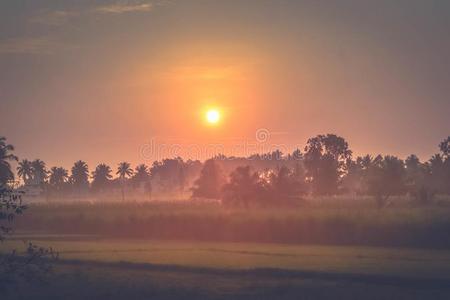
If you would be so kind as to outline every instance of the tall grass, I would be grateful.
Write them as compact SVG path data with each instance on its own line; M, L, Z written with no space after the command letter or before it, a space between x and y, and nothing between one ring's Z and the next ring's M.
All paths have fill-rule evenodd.
M25 215L17 221L18 230L57 234L91 234L110 237L223 241L326 244L340 245L345 244L442 248L450 248L450 207L446 198L430 206L415 206L405 198L394 199L392 207L377 209L371 198L334 197L332 198L308 199L296 207L271 208L229 209L222 207L219 203L186 201L168 202L88 203L60 203L32 205Z

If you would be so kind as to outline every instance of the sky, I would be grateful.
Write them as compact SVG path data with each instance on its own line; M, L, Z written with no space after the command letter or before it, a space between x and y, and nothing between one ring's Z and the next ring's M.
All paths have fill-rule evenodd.
M450 1L416 0L381 1L351 0L328 1L206 0L94 1L0 0L0 135L6 136L20 158L43 159L50 166L69 166L79 158L93 165L103 162L114 165L123 160L136 164L179 155L185 158L202 159L215 152L237 155L246 155L278 147L285 151L304 146L308 138L319 134L334 133L344 137L355 154L393 154L403 158L412 153L425 160L438 151L438 143L450 134ZM206 124L204 115L207 108L217 108L221 114L221 121L214 126Z

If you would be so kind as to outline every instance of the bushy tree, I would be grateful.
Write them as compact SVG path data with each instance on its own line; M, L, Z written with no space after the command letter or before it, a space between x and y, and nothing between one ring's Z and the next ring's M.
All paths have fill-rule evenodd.
M352 153L349 149L348 144L343 138L333 134L328 134L326 135L319 135L308 140L305 149L304 162L306 169L306 175L312 186L312 192L315 194L324 194L329 195L338 193L338 187L341 176L345 174L346 170L347 161L351 159Z
M249 208L251 203L256 203L262 199L260 197L264 188L262 184L258 173L251 170L250 166L244 166L238 167L230 174L229 182L223 186L222 203L227 206L243 206L247 209Z
M125 199L125 189L124 191L125 185L125 181L130 177L133 175L133 170L131 167L130 163L126 162L121 162L120 164L119 162L118 168L116 174L119 175L119 178L121 182L121 186L122 200L123 202Z
M112 172L111 168L107 165L103 163L100 163L92 173L92 179L93 179L91 187L94 192L98 192L103 191L108 188L111 182L112 176L111 174Z
M221 190L226 181L221 169L214 159L210 159L205 162L200 174L200 176L194 183L192 190L192 198L220 199L221 194Z
M268 192L267 196L263 198L268 200L268 205L289 204L293 204L297 200L306 193L306 188L303 175L302 177L303 172L299 169L292 170L286 166L282 166L278 171L271 172L269 178L264 185Z
M52 167L50 170L49 183L51 191L56 193L56 194L60 196L63 192L67 190L68 179L69 179L68 171L62 167Z
M405 173L404 162L400 159L394 156L389 156L381 157L379 154L372 162L368 170L367 182L369 194L375 197L378 207L384 207L387 203L389 197L395 195L405 194Z
M83 194L87 192L89 187L89 180L88 182L89 175L89 171L87 163L81 160L75 162L71 170L70 182L72 185L75 194L79 195Z
M161 161L155 161L152 166L150 170L151 175L161 190L166 192L173 191L182 191L186 183L186 171L185 173L186 166L183 160L179 157L171 159L165 159Z

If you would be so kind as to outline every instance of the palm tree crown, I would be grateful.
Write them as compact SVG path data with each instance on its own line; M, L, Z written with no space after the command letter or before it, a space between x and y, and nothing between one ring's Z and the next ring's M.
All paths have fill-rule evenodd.
M86 162L79 160L79 161L75 162L71 170L71 182L77 187L87 186L88 184L89 173L88 170L88 166Z
M32 171L32 175L33 179L36 184L43 184L46 180L48 176L48 172L46 168L45 162L39 159L37 159L31 162Z
M130 163L126 162L123 162L119 163L117 172L115 173L122 179L126 179L124 178L131 176L133 173L133 169L132 171Z
M66 183L69 176L68 175L68 171L65 169L61 167L52 167L50 171L50 178L49 180L50 184L58 188L61 188L64 183Z
M103 163L101 165L100 163L92 173L93 182L92 183L92 188L95 190L101 189L107 186L110 181L112 178L111 172L112 172L111 168L107 165Z
M30 161L26 159L24 159L18 163L17 172L18 176L22 178L25 184L27 184L32 177L33 173L32 166Z

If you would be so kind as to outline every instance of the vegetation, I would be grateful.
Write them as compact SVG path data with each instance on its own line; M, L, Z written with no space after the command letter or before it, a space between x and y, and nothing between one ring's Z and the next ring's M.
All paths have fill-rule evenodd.
M310 287L300 280L306 278L321 287L310 294L313 298L329 282L359 285L362 298L366 288L385 293L385 283L395 284L389 292L393 295L405 295L397 290L401 286L421 288L423 297L446 298L448 290L442 287L449 277L448 254L450 247L450 164L448 138L438 145L440 152L424 163L413 154L404 160L388 155L354 157L344 138L331 134L309 138L303 154L299 149L285 155L279 151L242 158L219 155L203 163L175 158L154 162L150 168L142 164L133 169L128 162L119 163L116 173L106 163L99 164L91 174L85 161L76 161L70 171L56 165L49 170L42 160L21 160L16 168L21 183L14 182L10 162L18 159L12 153L14 148L2 139L1 160L3 184L2 208L13 209L0 215L7 223L24 210L19 195L25 192L29 198L53 200L31 203L27 214L15 220L16 234L0 251L2 282L9 282L11 276L40 278L49 271L49 260L59 257L53 250L28 243L21 247L18 239L34 239L60 249L63 261L56 263L57 280L56 291L62 291L61 287L90 286L86 282L95 282L95 286L116 284L128 297L140 290L143 294L154 293L159 298L178 298L182 295L211 298L215 291L196 285L199 276L228 277L234 286L233 295L247 299L249 294L240 290L244 277L253 283L272 279L274 286L282 285L281 278L295 282L292 293L286 293L286 298L296 298L300 290ZM161 287L174 282L160 280L155 285L130 288L123 276L137 272L138 276L194 278L176 294ZM32 295L61 297L60 293L28 284L23 293L14 296L31 297L26 291L34 291ZM279 296L274 289L267 288L260 292L249 295L258 299L266 292ZM110 294L87 289L87 294L110 299ZM86 281L74 276L74 271L87 277ZM344 290L334 289L344 297L350 297ZM177 193L185 201L173 201ZM422 289L435 291L431 296ZM10 227L4 226L4 233L10 232ZM407 297L413 299L418 290ZM369 248L373 246L390 248Z
M450 248L450 198L437 198L435 204L425 207L416 205L404 197L393 197L393 203L388 210L379 210L371 198L358 196L353 198L345 197L306 198L302 205L281 207L275 211L271 208L252 206L250 210L243 207L224 207L218 203L192 201L178 202L143 202L110 203L34 204L26 215L17 220L17 231L22 232L33 232L43 234L78 234L102 236L113 238L125 238L246 242L305 244L392 246L431 248Z
M392 196L405 196L420 204L430 204L439 196L450 195L450 178L449 137L439 144L440 153L434 154L429 161L422 162L413 154L404 160L391 155L373 157L369 155L354 158L347 142L342 137L332 134L314 136L308 140L303 153L298 149L286 155L277 150L263 155L257 154L247 157L229 157L219 155L202 163L198 161L184 161L181 157L154 162L150 168L142 163L133 170L129 163L123 162L119 164L116 172L117 178L113 178L111 167L103 163L98 165L92 173L90 182L88 165L82 161L76 161L71 170L71 174L63 167L53 167L48 171L44 162L38 159L33 161L25 159L18 163L17 173L22 182L22 190L33 191L39 195L59 200L93 197L112 200L119 190L123 202L126 192L130 199L141 199L184 198L220 200L224 205L248 208L258 206L280 206L301 204L308 197L348 195L372 196L379 209L392 205ZM6 144L6 139L2 137L2 163L4 183L11 182L14 175L8 162L18 159L11 152L14 146Z
M40 241L61 249L61 258L55 266L55 276L46 283L27 284L25 288L19 288L11 295L11 299L30 298L56 299L60 298L77 299L81 297L100 299L121 299L125 298L140 299L230 299L296 299L300 296L315 299L343 298L348 299L380 299L388 296L397 299L447 299L449 294L448 283L450 276L449 251L438 251L383 248L328 246L299 246L245 243L220 243L122 240L103 240L90 237L54 236L50 238L41 237Z

